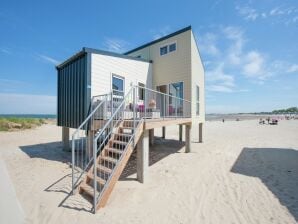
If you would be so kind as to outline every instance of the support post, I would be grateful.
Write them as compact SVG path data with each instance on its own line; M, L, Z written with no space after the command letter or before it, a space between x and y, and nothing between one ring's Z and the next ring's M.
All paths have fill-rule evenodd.
M69 139L70 141L69 132L69 128L67 127L62 127L62 135L63 149L64 151L68 151L69 153L70 149L70 144Z
M95 131L93 131L89 130L87 133L87 157L90 158L93 156L93 142Z
M154 145L154 129L150 129L149 132L149 142L151 146Z
M166 127L164 125L162 128L162 138L165 139Z
M191 152L191 123L190 125L186 125L185 128L185 152L187 153Z
M181 125L179 125L179 141L182 142L183 126Z
M146 175L149 165L149 130L144 130L144 131L138 143L137 144L137 178L140 183L144 183L145 181Z
M199 143L202 143L203 141L203 123L199 123Z

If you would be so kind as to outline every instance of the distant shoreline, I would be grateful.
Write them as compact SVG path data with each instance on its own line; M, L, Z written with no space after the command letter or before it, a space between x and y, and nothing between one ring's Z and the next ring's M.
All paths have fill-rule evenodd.
M56 119L57 117L57 115L53 114L0 114L0 118L16 117L17 118L31 118L48 119Z
M282 114L273 114L267 113L269 114L261 113L240 113L238 114L206 114L206 121L221 121L222 119L229 120L237 120L235 119L243 120L247 120L263 118L272 117L284 117L284 115ZM57 115L53 114L0 114L0 118L29 118L48 119L57 119Z

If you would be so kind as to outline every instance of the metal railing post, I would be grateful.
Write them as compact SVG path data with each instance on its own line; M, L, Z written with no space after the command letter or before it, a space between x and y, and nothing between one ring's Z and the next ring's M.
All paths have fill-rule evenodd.
M142 89L144 90L144 113L143 111L144 115L144 120L146 120L146 109L147 111L146 105L146 101L147 97L146 99L146 93L147 93L146 89Z
M97 159L97 148L96 150L97 146L96 142L93 137L93 155L94 163L93 161L94 171L94 180L93 184L94 190L94 197L93 201L94 209L94 214L96 211L97 199L96 195L97 189L96 176L97 178L97 161L96 163Z
M72 194L74 194L74 186L75 182L74 177L75 179L74 175L74 171L75 155L74 156L75 148L75 140L73 136L72 138Z
M167 117L166 116L166 95L162 95L164 96L164 100L163 105L164 109L163 118Z
M177 99L175 97L175 116L177 120L177 109L178 111Z
M114 100L113 97L113 91L112 89L111 96L111 118L113 114L113 111L114 103L113 100Z
M134 126L133 131L133 136L134 134L133 141L133 145L135 145L135 133L136 123L135 125L136 119L136 89L135 87L131 87L133 88L133 128Z

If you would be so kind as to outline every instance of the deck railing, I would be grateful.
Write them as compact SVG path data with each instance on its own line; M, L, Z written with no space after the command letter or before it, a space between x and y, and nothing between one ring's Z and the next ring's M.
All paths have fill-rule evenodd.
M108 94L94 97L92 101L92 108L91 112L87 118L74 133L72 137L72 182L73 192L84 174L93 166L95 176L93 184L94 192L94 209L95 209L105 189L109 184L110 178L114 175L109 175L98 168L97 157L101 152L113 135L117 133L117 128L125 122L132 122L132 132L125 137L125 132L123 137L127 142L126 147L120 149L125 151L130 143L136 144L135 139L135 134L138 127L142 121L158 119L173 119L190 117L191 113L191 102L187 100L168 94L159 92L145 87L137 86L132 86L124 97L122 92L118 91L114 91ZM108 167L113 171L121 164L122 157L121 156L113 167L109 167L111 164L103 164L104 167ZM107 181L104 186L97 184L96 175ZM115 149L117 150L120 145L117 145Z

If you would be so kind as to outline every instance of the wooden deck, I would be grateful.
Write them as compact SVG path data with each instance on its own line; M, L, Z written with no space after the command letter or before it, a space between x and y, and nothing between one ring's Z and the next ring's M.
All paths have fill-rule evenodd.
M154 128L158 128L171 125L177 125L182 124L187 125L191 124L192 120L191 118L160 118L156 119L146 119L144 122L144 130L152 129Z
M174 118L176 117L170 118L146 118L144 121L144 130L152 129L154 128L158 128L171 125L177 125L181 124L183 125L187 125L191 124L192 119L190 118ZM108 120L94 120L92 126L91 125L91 130L97 130L103 127L107 121Z

